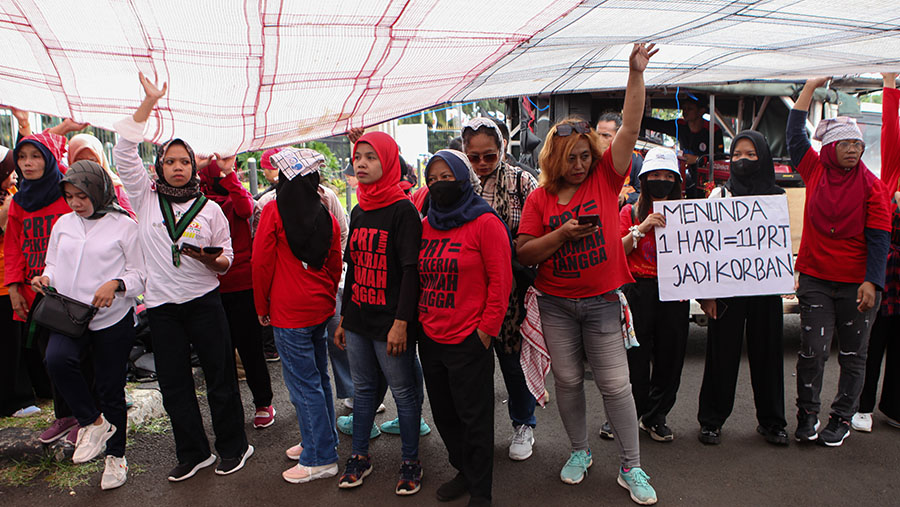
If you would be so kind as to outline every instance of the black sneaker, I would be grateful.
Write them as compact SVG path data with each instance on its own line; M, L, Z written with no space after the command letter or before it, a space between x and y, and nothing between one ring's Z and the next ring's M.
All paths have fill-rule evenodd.
M804 409L799 409L797 415L798 424L795 434L795 439L799 442L810 441L814 441L819 437L817 432L820 426L817 413L809 412Z
M648 432L652 439L659 442L672 442L674 439L674 435L665 422L659 422L650 426L646 425L642 419L639 424L640 429Z
M423 473L420 461L416 460L414 461L404 460L401 464L399 478L395 491L396 495L405 496L415 494L420 490L421 481Z
M248 444L248 447L242 455L234 458L222 459L216 468L215 473L218 475L227 475L236 472L242 468L249 457L253 455L254 451L254 447Z
M600 430L599 435L602 439L609 440L614 440L615 436L614 435L611 427L608 421L605 421L602 425Z
M781 446L787 446L789 442L788 436L784 428L775 427L768 429L760 425L757 428L757 432L763 436L768 443Z
M831 415L825 429L820 434L819 442L827 446L834 447L840 446L850 433L850 420L844 418L839 416Z
M343 473L339 480L338 486L343 489L352 488L362 485L364 478L372 472L372 467L370 457L354 454L348 459Z
M454 500L468 493L467 481L461 473L458 473L454 478L440 486L436 493L437 500L445 502Z
M194 476L198 471L215 463L216 459L215 455L211 454L208 458L198 463L180 463L169 472L168 480L172 482L177 482L185 480Z
M720 428L713 427L709 426L703 426L698 436L699 441L704 444L709 445L718 445L720 442Z
M265 351L264 354L267 362L276 362L280 361L280 357L277 351Z

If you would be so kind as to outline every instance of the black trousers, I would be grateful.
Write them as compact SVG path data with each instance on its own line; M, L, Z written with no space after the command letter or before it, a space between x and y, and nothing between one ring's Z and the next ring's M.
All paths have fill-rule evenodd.
M191 345L198 356L204 373L213 428L216 436L215 447L222 459L235 458L244 453L248 446L244 428L243 410L235 371L234 354L225 313L218 288L204 295L181 304L168 303L148 310L154 354L164 406L171 420L178 463L195 463L207 459L211 454L196 395L190 361Z
M751 381L758 423L766 429L782 429L786 427L784 397L783 350L783 305L781 297L777 295L727 298L717 299L719 318L709 320L705 366L699 401L698 421L703 426L721 428L732 412L741 357L743 339L746 334Z
M623 291L628 301L632 313L636 337L640 345L627 350L630 380L638 416L648 425L663 423L675 403L680 383L689 331L690 302L677 301L665 302L659 301L658 284L655 278L638 278L635 283L624 286Z
M882 361L885 358L884 377L879 408L885 415L900 422L900 315L884 316L879 314L873 325L869 342L864 386L860 398L858 411L864 413L870 413L874 411Z
M0 417L10 416L19 409L34 405L36 401L24 360L24 353L20 327L20 323L13 320L13 313L9 295L2 295L0 299Z
M262 327L259 323L255 308L252 289L221 294L222 303L226 313L232 341L240 356L246 376L248 386L253 396L253 402L256 409L271 406L273 396L270 375L266 364L261 331Z
M493 351L485 348L475 332L461 343L453 345L437 343L420 332L419 351L434 422L447 449L451 465L465 476L472 497L491 499L493 464L494 430L494 386L493 382L494 364Z
M116 433L107 441L105 454L118 457L124 456L126 442L127 420L125 401L125 388L128 357L135 339L133 311L129 311L118 323L97 331L89 330L81 337L73 338L51 331L45 359L52 381L71 408L81 427L90 426L99 416L101 411L108 421L116 427ZM88 348L94 364L93 392L82 370L82 358ZM97 403L92 394L96 393Z

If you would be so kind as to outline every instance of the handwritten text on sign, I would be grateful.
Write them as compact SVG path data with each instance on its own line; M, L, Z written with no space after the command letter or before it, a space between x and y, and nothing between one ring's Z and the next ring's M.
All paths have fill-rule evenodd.
M654 203L654 212L664 214L667 226L655 228L660 299L664 301L690 299L792 293L794 280L790 227L787 200L784 195L772 195L700 200L663 201Z

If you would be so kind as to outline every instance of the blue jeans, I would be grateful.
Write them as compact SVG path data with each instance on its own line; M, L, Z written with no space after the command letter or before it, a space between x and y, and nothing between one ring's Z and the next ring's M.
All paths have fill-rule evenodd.
M337 295L335 316L330 319L327 323L326 334L328 345L328 352L331 363L335 386L336 396L339 399L354 398L353 384L348 357L346 350L342 350L334 344L334 334L340 322L341 317L342 305L343 289L339 289Z
M329 376L327 366L327 350L325 334L326 322L315 326L289 329L274 327L275 343L281 358L284 379L297 414L304 450L299 461L303 466L319 466L335 463L338 458L336 448L338 444L338 435L335 426L335 413Z
M368 455L369 436L378 403L379 366L391 389L398 411L402 446L401 455L403 460L417 460L421 411L420 384L415 373L415 346L409 346L401 356L392 356L387 353L386 342L374 340L370 338L350 331L346 331L346 343L354 385L353 454Z
M533 428L537 425L535 414L536 400L529 390L526 383L520 360L520 351L505 353L502 346L495 341L493 347L495 351L509 396L508 405L509 416L513 426L527 425Z

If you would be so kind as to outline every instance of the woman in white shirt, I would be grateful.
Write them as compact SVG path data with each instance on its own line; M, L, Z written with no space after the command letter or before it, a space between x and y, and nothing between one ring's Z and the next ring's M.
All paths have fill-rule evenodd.
M157 101L165 94L166 86L159 89L140 74L146 97L134 114L115 123L119 138L114 150L118 172L138 219L138 236L147 266L147 286L143 298L148 310L155 361L164 406L171 420L178 464L169 472L168 479L174 482L190 478L200 470L215 463L217 458L211 453L196 395L190 361L191 350L197 353L204 373L216 448L222 459L216 467L217 475L226 475L240 470L255 450L247 442L228 323L219 293L217 275L227 272L233 259L229 225L220 207L201 194L195 156L189 145L180 139L173 139L159 147L155 167L156 180L151 180L137 151L148 119Z
M117 488L126 481L127 463L124 457L127 421L124 392L127 361L135 338L132 306L134 298L144 290L144 258L137 242L137 225L117 202L112 180L101 166L91 161L79 161L72 165L60 184L64 197L74 212L60 217L51 232L43 274L32 279L32 287L43 294L49 286L64 295L99 308L83 336L73 337L51 332L45 358L46 365L52 381L72 410L80 425L73 459L75 463L88 462L105 450L106 460L101 485L103 489ZM100 407L98 411L91 389L81 370L81 358L89 350L94 360L94 390Z

